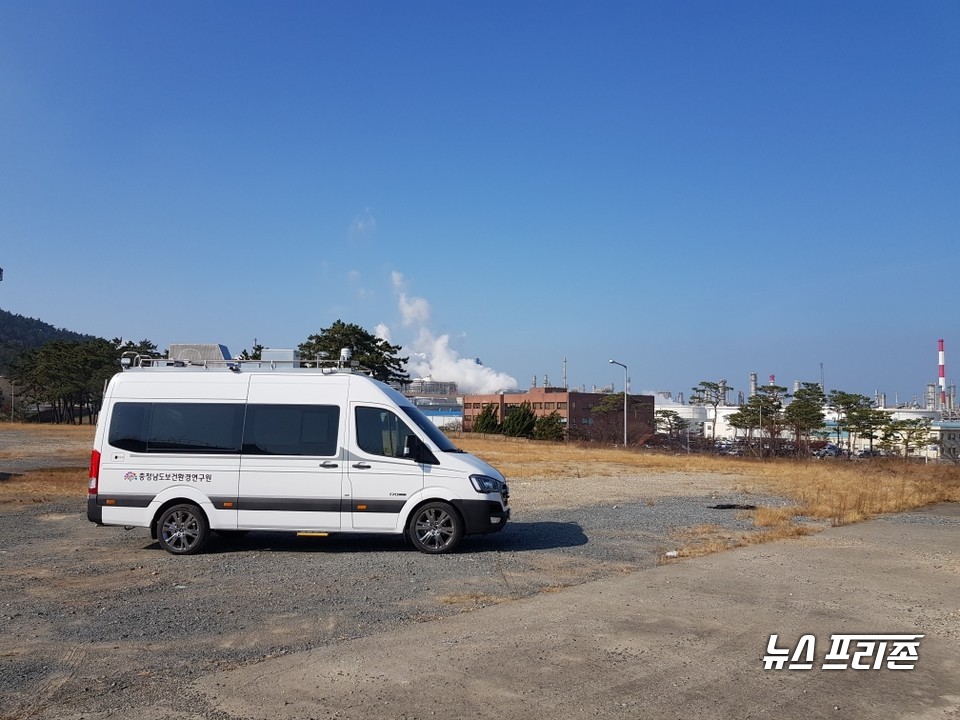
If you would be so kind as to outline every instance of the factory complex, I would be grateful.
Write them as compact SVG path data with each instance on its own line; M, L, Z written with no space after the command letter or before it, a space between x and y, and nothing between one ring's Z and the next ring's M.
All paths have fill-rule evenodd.
M760 389L756 373L749 373L749 393L738 392L734 402L725 380L718 381L719 395L714 405L692 398L685 403L683 393L657 392L650 395L630 395L626 423L622 410L612 418L611 403L605 403L606 412L600 416L594 411L608 395L624 396L611 385L584 390L546 384L538 386L536 377L528 390L506 390L496 393L458 395L455 384L421 380L415 381L403 390L438 426L472 432L476 421L485 408L492 406L498 421L502 423L514 410L526 404L538 418L557 413L568 440L616 440L626 434L628 445L642 445L654 438L657 432L657 416L666 412L675 413L682 421L684 438L706 439L726 448L761 438L759 428L748 431L735 427L731 420ZM928 441L910 452L915 458L960 460L960 410L957 406L955 384L947 385L944 358L944 342L941 338L938 342L938 382L928 384L922 402L916 396L911 402L888 404L886 395L879 392L873 397L873 407L889 415L891 421L921 423L930 427ZM851 436L844 427L843 419L836 409L824 404L824 426L813 434L830 448L844 448L847 453L873 453L875 437ZM793 439L788 429L778 432L778 438L788 444ZM623 434L615 433L613 425L621 424ZM795 394L802 384L797 381L792 389ZM770 375L770 386L776 386L775 376ZM789 405L789 390L783 399Z

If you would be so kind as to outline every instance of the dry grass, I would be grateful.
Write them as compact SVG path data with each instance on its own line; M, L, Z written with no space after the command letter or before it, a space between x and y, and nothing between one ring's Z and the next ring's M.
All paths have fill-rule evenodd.
M50 502L69 497L81 497L85 499L89 474L86 470L73 468L64 468L33 471L22 474L8 474L0 473L0 506Z
M687 529L674 536L678 546L677 557L682 558L698 557L735 548L765 543L770 541L803 536L816 532L817 528L808 524L796 523L788 516L786 520L762 530L739 532L730 531L714 525L702 525Z
M0 460L27 458L38 459L50 457L60 458L61 462L55 464L62 465L65 458L76 459L78 466L88 460L93 443L95 427L91 426L27 424L19 423L0 422Z
M819 526L797 521L795 516L803 514L799 507L769 507L759 506L754 510L740 514L737 519L753 519L754 530L746 531L732 531L716 525L702 525L682 530L674 535L677 546L677 558L698 557L738 547L754 545L777 540L809 535L819 530Z
M510 478L539 478L657 473L702 473L737 476L737 484L741 489L787 497L797 503L790 513L833 522L837 525L858 521L884 513L901 511L947 501L960 502L960 467L954 465L909 463L897 460L845 461L823 460L756 460L703 455L671 455L579 445L543 443L486 436L477 438L464 436L456 439L458 445L490 462ZM777 511L764 509L757 524L763 527L779 524L772 519Z
M474 436L465 434L454 438L454 442L461 448L479 456L496 467L508 477L518 479L533 478L599 476L621 474L629 470L655 472L699 472L739 474L741 470L712 456L692 455L665 455L591 445L541 442L497 436Z
M7 431L27 431L33 435L46 436L69 437L87 439L92 443L95 432L95 426L86 424L82 425L41 423L0 422L0 432Z
M800 514L819 519L828 520L837 525L864 520L882 513L897 512L941 502L960 502L960 468L954 465L909 463L897 460L875 460L866 462L832 461L784 461L748 463L751 482L759 489L796 500Z
M747 514L752 516L755 527L773 528L778 528L792 523L795 516L803 514L799 507L767 507L761 506L751 513Z

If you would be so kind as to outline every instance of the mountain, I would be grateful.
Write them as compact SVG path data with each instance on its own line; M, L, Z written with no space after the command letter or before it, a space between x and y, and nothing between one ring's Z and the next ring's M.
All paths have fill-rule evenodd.
M95 337L55 327L38 319L29 318L0 309L0 374L7 372L12 362L16 360L24 350L38 347L51 340L88 341L96 339Z

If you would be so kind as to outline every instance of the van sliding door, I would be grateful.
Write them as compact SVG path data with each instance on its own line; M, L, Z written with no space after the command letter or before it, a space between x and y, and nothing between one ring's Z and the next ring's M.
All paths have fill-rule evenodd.
M330 531L340 530L343 465L341 443L343 418L340 405L330 402L330 393L304 383L293 382L289 377L254 376L251 381L243 438L238 507L238 527L246 529L309 530Z

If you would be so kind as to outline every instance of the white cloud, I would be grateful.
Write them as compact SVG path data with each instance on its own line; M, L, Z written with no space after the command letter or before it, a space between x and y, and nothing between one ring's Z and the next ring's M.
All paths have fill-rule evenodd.
M352 270L347 273L347 279L351 286L352 286L357 297L362 300L367 298L370 293L361 283L362 277L360 271Z
M358 240L373 236L376 232L377 222L371 213L370 209L366 208L360 215L356 216L348 228L349 236L351 240Z
M386 325L381 323L376 326L374 336L385 341L392 344L391 339L391 333L390 328Z

